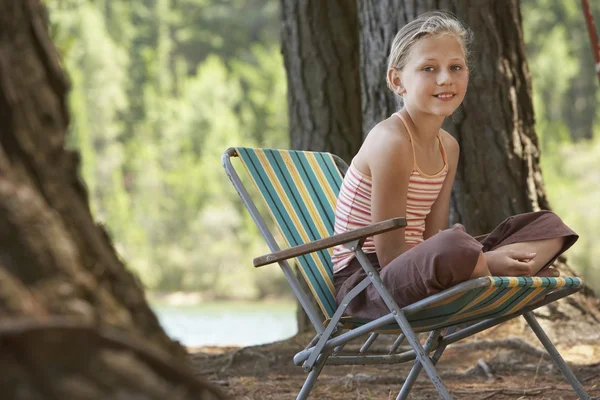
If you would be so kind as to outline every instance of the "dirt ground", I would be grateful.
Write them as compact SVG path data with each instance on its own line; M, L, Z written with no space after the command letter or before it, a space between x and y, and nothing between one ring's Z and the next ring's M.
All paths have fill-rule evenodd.
M549 358L544 355L543 348L524 323L511 323L506 327L500 326L448 347L438 365L443 380L456 399L557 399L578 399L576 395ZM222 390L234 399L249 400L280 400L295 399L307 375L291 361L294 354L303 349L310 339L311 335L299 335L290 339L265 345L241 348L224 348L220 347L189 349L194 369L200 376L220 386ZM386 400L395 399L403 381L412 366L411 362L392 366L375 365L367 366L325 366L311 394L311 399L339 400L344 399ZM600 399L600 333L596 332L576 332L572 329L566 329L549 335L593 399ZM438 399L438 394L423 371L411 393L411 400ZM385 353L395 337L380 337L372 347L372 354ZM363 341L355 341L347 345L345 351L357 350Z

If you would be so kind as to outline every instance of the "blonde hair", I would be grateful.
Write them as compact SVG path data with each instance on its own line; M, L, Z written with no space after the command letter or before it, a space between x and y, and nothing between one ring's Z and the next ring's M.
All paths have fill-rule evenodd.
M396 35L392 44L388 60L388 71L393 68L402 70L406 64L410 51L419 40L425 37L434 37L448 34L453 35L458 39L467 60L469 53L469 48L472 38L472 33L470 29L461 23L458 19L448 12L435 11L425 13L402 27ZM387 81L388 88L393 91L393 86L388 74Z

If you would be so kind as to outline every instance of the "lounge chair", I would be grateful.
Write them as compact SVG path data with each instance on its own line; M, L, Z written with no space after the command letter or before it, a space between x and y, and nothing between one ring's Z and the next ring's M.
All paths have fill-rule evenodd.
M578 277L484 277L465 282L403 308L399 308L365 255L361 247L367 237L406 226L405 218L395 218L342 234L333 235L335 203L348 164L336 156L328 153L238 147L228 149L221 158L225 170L272 252L254 259L254 267L278 263L316 331L316 335L306 348L295 355L293 361L309 374L296 399L307 399L325 363L331 365L393 364L414 361L413 366L396 399L406 399L421 370L425 370L443 400L453 398L434 367L448 345L501 323L522 315L580 398L590 399L583 387L557 351L533 315L533 310L581 290L584 284ZM331 257L331 248L341 243L354 252L368 276L337 305L334 290ZM374 285L389 309L389 314L374 320L363 320L344 315L348 302L369 285ZM270 225L262 217L231 163L232 156L238 158L260 194L273 221ZM399 333L388 354L367 354L368 349L381 333ZM368 338L356 355L339 354L345 343L367 334ZM310 292L304 290L290 265L294 258ZM274 223L288 247L282 250L269 229ZM398 348L405 339L412 350L397 353ZM430 332L423 346L416 335L421 332ZM316 300L317 308L311 298Z

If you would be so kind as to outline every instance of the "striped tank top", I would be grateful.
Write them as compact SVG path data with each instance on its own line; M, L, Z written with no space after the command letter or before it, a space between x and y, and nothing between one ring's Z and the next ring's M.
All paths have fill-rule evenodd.
M405 242L410 245L416 245L424 241L425 220L439 194L448 171L448 165L445 150L438 132L438 139L444 164L443 168L437 173L433 175L429 175L422 172L417 165L412 134L403 116L398 113L393 114L400 118L410 136L413 153L413 169L409 178L406 207L406 215L407 225L405 229ZM371 177L361 173L352 162L345 176L337 199L334 232L338 234L351 230L364 227L371 224L371 190L372 186ZM332 260L335 273L346 267L354 257L354 253L340 245L333 248ZM375 253L375 246L373 237L368 237L362 247L364 253Z

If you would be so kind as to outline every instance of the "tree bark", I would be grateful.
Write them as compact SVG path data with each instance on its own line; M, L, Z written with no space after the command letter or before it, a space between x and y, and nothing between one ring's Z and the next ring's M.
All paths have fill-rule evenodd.
M309 149L317 151L335 151L337 155L349 162L360 147L362 130L360 98L359 47L357 11L355 1L341 0L322 1L318 0L281 0L282 26L281 36L283 57L287 74L289 127L291 140L291 147L295 149Z
M217 392L191 376L184 362L185 350L166 335L146 301L140 284L119 259L105 230L94 223L90 211L85 187L78 175L79 155L65 149L65 136L69 120L66 102L68 84L47 31L44 8L40 0L0 0L0 319L0 340L4 344L0 364L3 375L13 377L0 383L0 392L20 397L26 391L31 399L92 399L125 397L164 398L170 391L180 393L181 398L222 398Z
M349 162L360 147L362 140L360 93L358 20L355 1L345 0L280 0L282 27L281 36L283 57L287 74L289 129L292 148L332 152ZM303 332L311 329L311 324L300 306L297 315L298 331Z
M387 55L396 32L404 25L424 12L438 9L450 11L471 28L474 34L470 60L471 73L468 91L462 106L443 125L459 142L461 149L458 168L452 194L449 224L462 223L471 234L476 235L489 232L509 215L550 208L543 184L540 162L540 152L536 132L529 71L526 60L519 4L518 0L497 1L491 0L477 1L476 7L472 0L399 1L383 0L377 2L358 0L361 31L361 63L363 126L366 133L378 122L386 118L398 109L393 94L388 90L385 81ZM592 321L599 322L598 301L589 289L585 296L567 300L579 304L581 309L593 308L584 315ZM562 257L559 266L563 273L574 275Z

